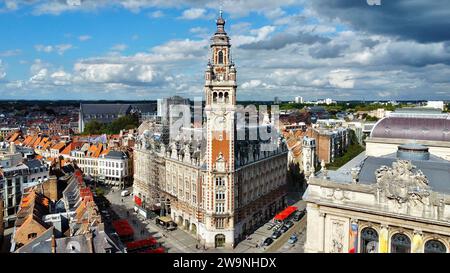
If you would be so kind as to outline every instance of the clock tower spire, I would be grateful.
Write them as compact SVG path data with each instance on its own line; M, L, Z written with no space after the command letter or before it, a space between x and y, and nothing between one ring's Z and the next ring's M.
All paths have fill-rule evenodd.
M220 236L225 235L225 244L231 244L234 239L233 233L234 227L234 183L235 161L235 129L236 83L236 71L235 66L231 59L230 48L231 48L230 39L225 30L225 21L221 12L216 21L217 30L211 38L210 49L210 60L207 65L205 73L205 101L206 99L205 111L207 118L206 126L207 128L207 152L206 156L207 168L205 176L206 188L206 227L213 230L220 229Z

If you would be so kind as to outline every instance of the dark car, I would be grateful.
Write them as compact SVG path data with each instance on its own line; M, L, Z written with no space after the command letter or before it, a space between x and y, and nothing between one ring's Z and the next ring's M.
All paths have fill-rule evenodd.
M285 226L282 226L280 230L281 233L285 233L289 228Z
M273 223L269 223L267 229L268 230L270 230L276 226L277 225Z
M305 214L305 210L300 210L302 211L299 211L294 215L293 220L295 221L299 221Z
M288 228L290 228L295 224L291 221L287 221L285 224L285 226Z
M274 232L271 237L272 239L276 239L280 237L282 234L282 232L281 232L278 230Z
M266 238L263 243L263 246L268 246L273 243L273 239L269 237L270 238Z

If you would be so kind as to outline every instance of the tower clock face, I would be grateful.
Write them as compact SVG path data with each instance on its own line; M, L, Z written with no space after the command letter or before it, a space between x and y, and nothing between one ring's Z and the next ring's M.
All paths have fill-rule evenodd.
M215 130L224 130L225 128L225 117L223 116L217 116L214 120L214 126Z

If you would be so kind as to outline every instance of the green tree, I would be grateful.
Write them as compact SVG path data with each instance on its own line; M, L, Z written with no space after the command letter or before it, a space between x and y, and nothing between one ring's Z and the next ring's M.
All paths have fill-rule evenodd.
M83 134L102 134L105 126L100 122L96 120L90 120L85 126Z

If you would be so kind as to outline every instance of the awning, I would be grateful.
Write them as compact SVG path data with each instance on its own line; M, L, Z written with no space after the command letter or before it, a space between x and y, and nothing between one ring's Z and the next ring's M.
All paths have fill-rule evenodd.
M120 237L126 236L126 237L135 235L134 234L134 232L132 228L129 224L127 220L123 219L119 220L117 220L113 222L113 226L117 233Z
M294 206L290 206L288 207L274 217L275 220L283 221L284 220L294 213L297 209L298 208Z

